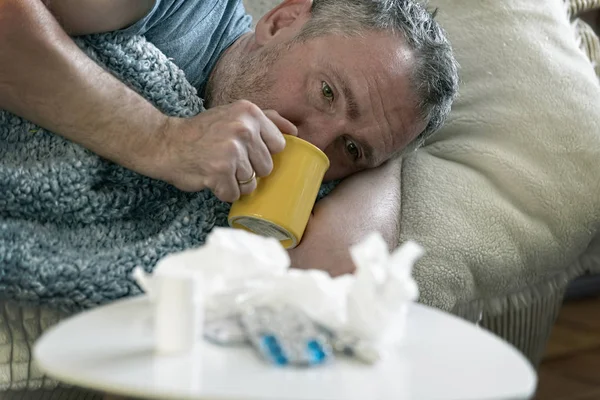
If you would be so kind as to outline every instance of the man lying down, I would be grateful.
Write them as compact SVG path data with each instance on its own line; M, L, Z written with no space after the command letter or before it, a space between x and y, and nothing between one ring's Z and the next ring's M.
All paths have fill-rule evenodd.
M282 150L285 144L282 133L295 134L323 150L332 162L325 180L349 177L316 206L301 244L290 253L294 267L323 269L335 275L353 271L347 248L373 229L381 232L391 247L396 247L399 209L399 163L393 159L402 152L419 146L442 125L457 91L457 66L449 43L433 16L414 0L286 0L259 20L254 31L240 0L59 0L31 1L7 0L0 2L0 107L53 133L110 162L148 178L168 184L186 195L209 189L219 199L228 203L256 189L255 177L268 176L272 167L271 155ZM176 64L204 101L206 110L190 118L170 117L91 60L70 37L113 31L143 36ZM5 230L0 250L0 264L17 264L38 245L29 242L29 251L13 252L26 241L9 223L21 214L18 208L0 210L0 227ZM75 221L71 237L78 241L87 222L99 225L98 242L110 235L110 223L130 223L128 214L93 221L77 220L77 208L67 216ZM5 187L0 202L7 204L16 196ZM45 229L51 218L38 221L36 231ZM65 254L58 249L51 256L60 263ZM99 176L96 189L112 182ZM12 145L6 131L1 137L4 146ZM137 250L139 260L153 256Z

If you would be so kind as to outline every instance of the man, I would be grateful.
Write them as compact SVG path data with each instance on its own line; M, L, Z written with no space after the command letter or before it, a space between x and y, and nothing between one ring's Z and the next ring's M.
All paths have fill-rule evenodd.
M442 124L457 90L457 71L450 45L432 16L411 0L286 0L259 20L254 33L240 0L29 0L0 0L0 106L83 146L105 158L144 175L169 182L181 190L196 191L208 188L224 201L232 201L256 188L255 176L268 176L272 167L271 155L284 148L282 132L297 135L315 144L325 152L332 163L325 179L343 178L366 169L347 180L316 207L301 245L291 253L294 266L326 269L334 275L352 270L347 247L373 229L381 231L391 246L396 246L399 205L399 162L384 163L408 148L418 146ZM168 117L86 57L68 36L116 30L144 35L180 67L205 100L208 110L192 118L183 119Z

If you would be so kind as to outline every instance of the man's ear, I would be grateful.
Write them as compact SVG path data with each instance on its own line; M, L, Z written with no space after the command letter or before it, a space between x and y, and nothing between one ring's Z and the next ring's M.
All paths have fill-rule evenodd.
M257 44L261 46L267 43L284 31L300 27L310 16L312 0L284 0L283 2L263 16L258 22L255 29L255 39Z

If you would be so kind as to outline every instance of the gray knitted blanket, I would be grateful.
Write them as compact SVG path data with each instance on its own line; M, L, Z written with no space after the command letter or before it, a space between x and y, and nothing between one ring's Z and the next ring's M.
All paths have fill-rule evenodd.
M147 178L105 160L81 147L16 116L0 110L0 300L13 300L34 305L46 305L72 311L94 306L137 293L139 289L129 275L133 268L138 265L150 271L158 260L167 254L202 244L208 232L216 226L226 226L229 204L220 201L207 190L196 193L184 193L163 182ZM104 33L77 39L78 45L93 59L165 113L172 116L189 117L203 111L202 101L181 71L157 49L143 38Z

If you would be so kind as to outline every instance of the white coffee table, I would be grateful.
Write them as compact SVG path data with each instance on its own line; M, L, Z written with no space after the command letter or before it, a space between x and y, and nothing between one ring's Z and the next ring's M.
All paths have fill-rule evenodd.
M82 313L60 323L40 338L34 349L35 360L47 375L69 384L119 395L147 398L162 398L228 400L410 400L447 400L528 399L533 396L536 385L536 372L518 351L489 333L453 316L416 304L410 307L405 345L373 367L340 356L329 366L306 369L279 368L263 363L250 348L225 348L202 342L192 354L175 357L155 357L152 348L152 338L148 325L152 307L145 297L122 301Z

